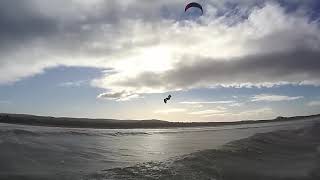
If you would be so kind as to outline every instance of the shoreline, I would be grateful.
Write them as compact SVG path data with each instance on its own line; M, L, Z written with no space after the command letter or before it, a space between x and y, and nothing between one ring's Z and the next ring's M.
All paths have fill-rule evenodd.
M320 117L320 114L316 115L305 116L283 117L279 117L274 119L266 120L249 120L229 122L173 122L158 120L126 120L104 119L75 118L61 117L55 117L39 116L20 114L12 114L0 113L0 123L12 124L34 126L53 127L70 128L82 128L105 129L151 129L174 128L181 128L204 127L216 127L228 125L235 125L256 124L278 122L284 122L306 120L314 118Z

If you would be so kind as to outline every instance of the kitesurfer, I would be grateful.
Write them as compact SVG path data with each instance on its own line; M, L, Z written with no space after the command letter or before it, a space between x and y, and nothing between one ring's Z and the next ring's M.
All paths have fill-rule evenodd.
M166 102L171 99L171 95L168 96L168 97L164 99L164 103L168 103Z

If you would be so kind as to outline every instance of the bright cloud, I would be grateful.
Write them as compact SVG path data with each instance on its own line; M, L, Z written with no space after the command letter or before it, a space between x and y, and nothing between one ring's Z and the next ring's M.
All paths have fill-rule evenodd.
M286 101L291 101L301 99L304 97L302 96L298 96L294 97L279 95L263 94L259 94L261 95L256 95L253 97L252 98L251 102L265 101L269 102Z

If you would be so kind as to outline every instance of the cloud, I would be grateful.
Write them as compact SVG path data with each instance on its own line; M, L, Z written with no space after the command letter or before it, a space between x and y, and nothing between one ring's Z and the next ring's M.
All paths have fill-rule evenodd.
M310 101L312 102L308 102L307 105L312 107L315 106L320 106L320 101Z
M200 104L196 104L191 107L196 108L201 108L205 106L201 104Z
M265 86L272 86L278 84L309 84L320 85L319 72L320 36L319 23L300 11L287 11L285 6L273 1L265 1L261 4L253 0L248 0L237 3L232 0L212 0L205 3L205 15L194 21L185 19L182 11L185 1L131 1L95 0L88 2L78 0L70 1L59 0L53 1L45 0L41 1L37 0L22 1L16 0L6 0L0 2L0 74L0 84L13 83L27 77L33 76L44 72L48 69L60 66L77 67L92 67L102 69L112 69L114 73L105 73L103 77L94 80L90 83L92 86L105 89L106 93L98 96L102 98L117 100L132 99L146 93L155 93L221 86L236 87Z
M58 84L58 86L63 87L79 87L88 83L88 81L86 80L81 80L77 81L73 81L65 82Z
M98 94L98 98L109 100L123 101L127 101L133 99L140 98L140 96L136 94L128 93L125 91L121 91L123 92L111 92L103 93L99 95Z
M201 104L199 105L204 104L228 104L236 102L234 101L184 101L179 103L184 104L189 104L194 105Z
M197 111L189 113L191 115L206 115L211 114L209 115L216 114L222 114L226 112L224 109L208 109L210 110Z
M272 86L278 84L298 84L303 82L306 80L318 80L319 74L320 63L318 60L320 57L320 53L311 51L307 52L294 51L294 52L275 54L259 55L249 56L244 58L225 61L226 60L205 60L191 63L183 62L177 64L175 69L166 71L161 73L147 72L143 73L136 77L113 82L113 85L125 87L138 90L138 92L144 88L155 89L165 89L169 90L188 89L199 87L217 86L236 87L265 86Z
M233 103L228 106L235 107L240 107L244 105L244 103Z
M239 113L235 113L234 115L247 116L254 116L264 114L271 114L269 113L273 114L273 112L272 108L266 107L265 108L261 108L252 110L243 111Z
M291 101L301 99L303 98L303 96L299 96L293 97L280 95L264 94L259 94L261 95L256 95L252 97L251 101L254 102L264 101L269 102L288 101Z
M7 100L0 100L0 104L8 105L13 103L12 102Z
M186 109L178 108L171 108L173 109L170 109L158 110L153 113L159 114L163 114L176 113L188 111Z
M195 33L199 39L192 39L194 43L190 43L194 49L189 55L183 55L180 60L175 63L168 66L168 70L162 70L158 72L145 70L130 77L124 73L119 73L101 80L103 85L101 86L111 86L117 89L129 88L138 93L161 92L172 90L189 89L199 87L226 86L231 87L270 86L285 84L297 84L310 83L317 84L319 81L319 70L320 64L318 60L320 58L319 45L319 30L318 26L306 18L285 13L282 8L274 4L269 4L261 9L257 9L252 12L247 20L235 26L223 26L223 24L209 24L191 29L187 27L181 28L182 33L184 28L194 31L187 34L182 34L184 38L192 37ZM176 37L171 37L176 41L180 41L178 33ZM232 45L228 41L221 44L223 40L232 39ZM227 34L216 32L219 28ZM196 31L203 28L204 33L200 33ZM212 32L218 33L217 38ZM228 50L229 54L223 54ZM156 60L161 62L163 58ZM201 39L201 34L205 35ZM214 42L219 44L209 44ZM166 54L171 54L168 50ZM272 13L272 17L268 16Z
M220 113L206 114L201 117L206 118L210 117L213 118L217 118L217 120L222 121L226 118L229 120L233 120L233 121L237 120L254 119L255 119L273 118L275 115L275 114L272 109L268 107L263 107L265 108L261 108L249 110L238 112L228 112Z

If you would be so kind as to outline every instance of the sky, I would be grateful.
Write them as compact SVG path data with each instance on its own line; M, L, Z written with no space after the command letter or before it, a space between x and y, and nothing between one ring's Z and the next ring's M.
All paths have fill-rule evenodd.
M37 115L124 119L157 119L173 121L227 121L269 119L281 116L320 114L320 1L314 0L197 0L203 7L203 16L195 7L184 13L184 6L191 1L181 0L128 0L124 1L104 0L27 0L2 0L0 6L0 112L33 114ZM162 100L170 94L172 97L166 105Z

